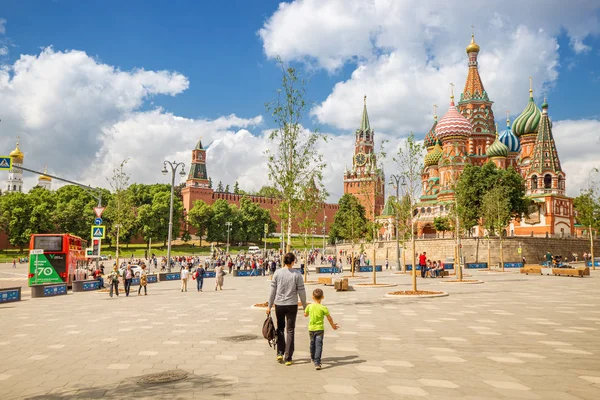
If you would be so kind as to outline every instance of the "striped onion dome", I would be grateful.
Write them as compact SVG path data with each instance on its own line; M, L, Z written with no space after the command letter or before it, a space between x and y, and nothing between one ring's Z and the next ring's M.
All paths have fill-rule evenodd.
M501 133L499 137L500 142L507 146L510 153L516 153L520 152L521 148L520 142L519 138L514 135L511 130L510 125L510 119L506 119L507 125L506 130Z
M438 139L435 144L434 148L430 153L426 155L424 160L424 164L427 168L427 166L437 165L443 154L439 139Z
M499 140L498 132L496 132L496 137L495 141L491 144L487 150L487 155L489 158L500 157L507 157L508 155L509 148L503 143Z
M435 146L436 142L436 136L435 129L437 125L437 118L436 116L432 127L425 137L424 142L425 147L428 148Z
M472 134L472 126L468 119L466 118L459 112L454 104L454 100L452 98L448 112L439 120L435 129L436 134L438 138L443 141L447 137L455 137L460 136L466 138Z
M512 132L518 137L524 135L537 133L539 123L541 119L541 110L537 106L534 101L532 94L531 94L527 105L523 112L513 121L512 128Z

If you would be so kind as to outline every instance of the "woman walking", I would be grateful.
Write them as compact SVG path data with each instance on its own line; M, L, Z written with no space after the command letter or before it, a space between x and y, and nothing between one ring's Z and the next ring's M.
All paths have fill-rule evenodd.
M147 265L143 264L141 266L142 270L140 276L140 281L138 291L138 296L141 295L142 288L143 286L144 291L144 295L147 295L147 277L146 266Z
M224 277L225 273L223 269L223 266L219 265L218 264L215 268L215 283L216 281L215 291L220 290L222 290L222 288L224 281Z
M119 296L119 292L118 289L120 274L117 265L115 264L113 271L109 274L108 279L110 287L110 289L109 293L110 297L113 297L113 288L117 297Z
M276 271L271 282L271 290L266 313L270 314L272 306L275 305L275 311L277 323L277 362L284 362L288 366L292 365L293 361L295 326L298 309L298 297L304 309L306 308L306 294L302 275L291 271L296 261L296 256L292 253L287 253L284 257L284 267Z

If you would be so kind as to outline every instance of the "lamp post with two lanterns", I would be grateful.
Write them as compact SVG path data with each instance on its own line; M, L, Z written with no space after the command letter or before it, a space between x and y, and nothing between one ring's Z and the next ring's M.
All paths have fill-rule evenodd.
M171 162L165 160L163 164L164 166L162 172L163 175L167 175L169 171L167 169L167 164L170 167L172 175L171 186L170 203L169 216L168 239L167 264L167 268L168 272L171 272L171 246L172 236L173 214L174 189L175 177L178 167L181 167L180 176L183 177L185 176L185 164L181 162L177 162L175 161Z

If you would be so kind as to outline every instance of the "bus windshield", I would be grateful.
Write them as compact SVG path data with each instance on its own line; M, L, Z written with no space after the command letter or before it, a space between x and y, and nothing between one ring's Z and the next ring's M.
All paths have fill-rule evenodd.
M34 249L43 250L46 252L61 252L63 249L63 236L34 236Z

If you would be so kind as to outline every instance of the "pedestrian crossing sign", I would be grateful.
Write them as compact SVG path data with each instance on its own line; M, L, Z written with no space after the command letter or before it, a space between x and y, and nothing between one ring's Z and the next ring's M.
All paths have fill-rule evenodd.
M105 226L92 226L91 233L92 238L95 239L104 239L105 237Z
M8 170L12 169L12 158L9 156L0 156L0 170Z

